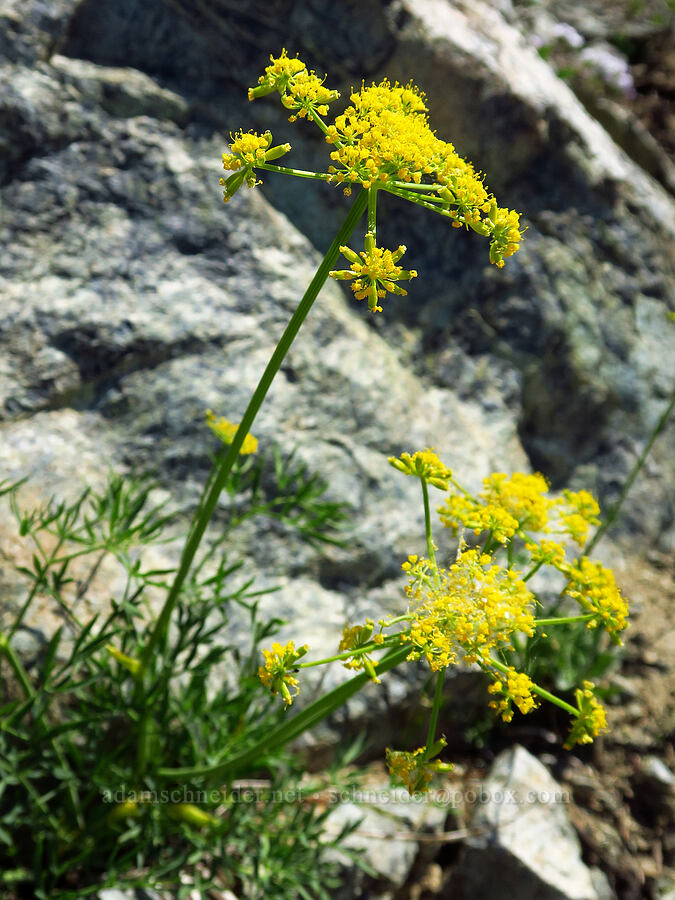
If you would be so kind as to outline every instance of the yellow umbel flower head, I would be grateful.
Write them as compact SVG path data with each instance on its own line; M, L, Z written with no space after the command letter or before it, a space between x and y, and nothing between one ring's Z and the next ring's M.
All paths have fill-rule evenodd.
M523 232L517 211L500 207L471 163L457 154L453 144L438 138L429 125L426 96L412 81L405 85L385 79L350 92L350 105L328 125L321 119L328 113L328 104L340 95L325 87L324 82L298 58L290 58L284 49L279 57L272 56L256 87L248 89L250 100L278 91L284 106L293 113L289 119L308 118L320 127L331 150L328 180L350 192L352 185L357 184L368 190L384 189L428 208L450 219L455 227L464 227L490 239L490 261L499 267L518 250ZM378 309L377 301L397 279L381 273L353 290L368 297L371 310ZM398 260L382 257L366 246L367 259L361 265L391 269ZM395 251L384 251L394 257Z
M522 632L531 636L534 632L534 598L516 571L493 563L492 557L477 550L466 550L447 571L428 560L411 557L401 566L411 576L406 592L410 601L411 626L401 639L412 644L410 658L426 658L433 672L464 659L467 663L478 662L488 663L492 649L510 647L513 633Z
M296 662L308 652L308 645L303 645L296 650L293 640L283 645L276 641L270 650L262 650L266 663L258 668L258 675L262 683L271 690L273 694L279 693L286 705L290 706L294 697L299 692L299 681L288 672L293 669Z
M374 236L368 232L365 239L365 250L358 254L346 246L341 246L340 251L350 264L350 270L335 270L328 273L336 280L352 280L351 288L358 300L367 299L370 312L382 312L382 307L378 305L378 300L384 298L387 292L405 296L407 292L395 282L417 278L417 270L405 270L397 265L407 248L401 244L395 252L375 246Z
M291 145L287 143L272 147L272 134L268 131L261 135L252 131L246 133L240 130L234 137L230 134L231 142L231 153L222 155L223 169L235 172L226 179L221 178L220 183L224 188L224 201L227 203L245 181L250 189L260 183L257 179L254 170L255 166L259 166L279 158L291 149Z
M566 489L558 502L558 514L561 524L559 530L569 535L580 546L584 546L590 525L596 526L600 524L599 514L600 508L595 498L586 489L575 492Z
M339 97L339 91L327 89L324 85L325 78L321 79L298 58L288 58L285 48L279 57L270 56L270 65L266 67L264 74L259 78L257 87L248 89L249 100L264 96L276 90L280 93L283 105L294 113L289 119L292 123L297 117L303 118L315 112L324 117L328 112L328 104Z
M607 730L606 712L593 693L594 683L584 680L583 687L576 690L575 695L577 703L578 715L574 720L564 747L569 750L576 744L583 744L592 743L595 737Z
M425 448L425 451L417 451L412 454L403 451L400 457L388 457L388 462L399 471L406 475L418 477L441 490L447 490L452 473L442 462L432 448Z
M499 696L488 704L499 714L504 722L510 722L513 717L512 702L522 714L526 714L539 707L539 702L533 694L534 682L524 673L518 672L515 668L509 667L508 672L504 675L493 673L495 680L488 688L489 693Z
M545 496L549 487L543 475L516 473L510 476L503 473L494 473L483 480L484 488L476 499L464 494L452 494L438 511L443 524L456 530L460 526L468 527L478 534L484 531L490 531L494 539L504 544L520 529L538 531L547 530L549 510L555 501Z
M628 604L621 594L617 585L612 571L583 556L576 564L563 566L562 569L570 580L565 590L566 594L577 602L583 612L594 614L588 625L589 629L602 625L608 633L613 642L620 645L622 643L619 633L628 626Z

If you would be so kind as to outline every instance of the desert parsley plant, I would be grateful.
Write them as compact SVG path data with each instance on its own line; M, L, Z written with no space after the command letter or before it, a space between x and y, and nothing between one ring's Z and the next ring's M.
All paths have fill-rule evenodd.
M20 483L0 485L19 536L27 546L26 563L17 565L27 589L10 627L0 634L0 888L1 898L81 898L106 887L171 887L183 896L229 889L244 897L330 896L337 869L323 853L343 838L324 834L325 811L291 797L302 772L279 748L264 759L272 776L268 797L260 793L247 799L231 782L199 780L164 781L155 776L157 766L191 766L260 742L284 717L257 677L259 643L272 637L279 621L261 621L257 606L263 593L243 570L243 562L223 549L236 528L253 515L272 519L311 542L334 541L344 511L323 497L326 486L293 458L275 450L270 459L242 456L231 471L225 488L230 502L219 508L218 526L204 542L174 612L173 627L164 648L164 665L148 692L135 699L135 680L151 617L150 606L166 589L174 568L159 569L144 563L145 551L175 536L179 513L158 502L152 483L112 475L102 491L86 490L71 502L50 501L38 508L24 508ZM53 610L61 623L47 644L19 654L16 640L40 627L45 608ZM110 579L119 584L107 613L84 617L90 596L98 597ZM234 613L248 622L249 640L233 639L228 626ZM222 422L210 416L209 424L220 436L228 436Z
M506 721L546 700L565 709L573 719L567 745L589 741L606 727L604 712L588 682L577 686L574 704L552 694L506 659L518 636L539 634L574 620L620 640L628 612L610 571L574 548L598 522L598 504L584 491L552 497L541 475L491 475L478 497L469 494L430 448L389 460L402 475L419 478L426 523L426 553L402 561L408 582L400 616L347 624L330 659L311 660L306 644L268 642L277 623L259 623L255 585L225 551L231 531L252 514L271 515L313 543L334 539L343 510L323 497L325 486L295 461L276 454L272 466L277 490L269 494L251 428L274 378L328 276L349 283L355 297L377 314L387 294L406 294L402 284L418 275L400 266L406 247L380 247L377 236L378 195L384 191L487 239L489 260L498 267L518 250L522 235L518 212L499 206L476 169L430 129L424 94L415 86L384 81L354 90L345 109L330 121L327 112L339 95L301 61L284 53L272 59L248 98L277 94L291 117L321 129L329 150L327 171L313 172L277 165L291 146L274 143L271 133L238 131L223 157L225 201L266 172L323 182L353 196L350 210L281 337L238 425L208 411L207 424L222 442L191 522L177 566L159 572L144 568L138 547L161 538L171 519L151 504L148 491L116 478L105 492L28 513L20 507L16 486L7 486L21 535L34 542L33 562L22 570L30 585L13 627L0 637L0 655L11 678L3 687L0 710L0 866L3 889L12 896L81 897L105 884L166 884L188 878L182 892L212 886L232 888L242 897L328 896L330 872L322 854L321 818L311 808L231 802L232 781L266 769L281 778L283 753L288 744L396 666L422 660L437 677L425 746L388 751L389 769L412 791L426 788L433 772L447 767L438 758L446 741L436 733L446 668L464 662L479 666L490 678L491 705ZM15 634L37 598L57 604L65 623L30 666L15 649ZM104 556L114 556L127 574L122 593L111 599L109 615L82 622L77 615L77 599L89 589ZM289 715L306 667L338 662L355 672L348 680ZM563 580L562 593L578 608L575 616L540 618L532 583L542 567L554 568ZM456 557L449 565L436 559L429 488L447 494L437 510L442 524L460 533ZM225 627L235 606L250 615L251 645L229 644ZM72 574L81 559L90 560L90 574ZM365 213L368 217L360 240L352 237ZM334 268L341 253L349 268Z

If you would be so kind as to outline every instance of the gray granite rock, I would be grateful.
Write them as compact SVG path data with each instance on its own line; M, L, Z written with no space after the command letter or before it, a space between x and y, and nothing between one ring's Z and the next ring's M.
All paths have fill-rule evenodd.
M478 802L469 821L473 835L467 839L461 859L453 873L450 889L457 900L480 897L484 900L563 900L598 900L599 895L590 872L581 859L580 844L564 807L570 796L550 775L543 765L519 745L497 756L487 777L477 790Z

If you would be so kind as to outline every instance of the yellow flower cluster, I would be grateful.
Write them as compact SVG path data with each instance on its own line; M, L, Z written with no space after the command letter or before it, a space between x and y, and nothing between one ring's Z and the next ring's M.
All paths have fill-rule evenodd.
M599 524L599 507L592 495L586 491L573 492L568 490L559 498L547 497L548 483L542 475L517 473L510 476L503 473L494 473L483 481L484 488L476 499L467 493L450 495L438 511L443 524L456 531L461 526L471 528L477 535L488 530L495 541L505 544L517 533L532 532L554 532L567 535L580 544L585 541L589 526ZM550 557L560 560L561 545L546 542L546 549L537 554L538 558ZM531 541L528 546L535 546Z
M240 131L231 139L231 155L223 154L223 165L225 169L235 171L244 166L251 166L264 163L266 151L271 147L272 137L271 132L266 132L262 135L252 131L247 133Z
M224 201L228 202L245 181L250 189L260 183L256 178L254 168L279 158L291 149L290 143L272 147L272 134L268 131L261 135L256 132L245 132L241 131L231 138L231 153L222 155L223 168L234 173L226 179L221 178L220 183L224 188Z
M496 210L494 214L494 221L491 220L492 228L492 241L490 249L490 261L500 268L504 266L504 258L511 256L518 251L522 235L519 222L519 214L514 210L502 208Z
M533 694L533 682L525 673L521 673L510 666L505 678L495 675L496 680L488 687L488 693L499 695L499 699L492 700L489 705L500 715L503 721L510 722L513 717L512 702L522 714L526 714L538 707L539 702Z
M559 569L563 566L565 559L565 548L561 543L546 539L542 539L538 542L530 541L525 541L525 547L530 554L531 562L535 566L546 565L550 565Z
M399 471L406 475L422 478L426 482L442 490L447 490L452 473L442 462L432 448L425 448L425 451L416 451L412 455L406 452L402 453L400 457L388 457L388 462Z
M328 112L328 104L339 97L339 92L324 87L325 78L321 79L298 58L288 58L285 48L279 57L270 56L270 64L258 80L258 87L249 89L248 95L249 101L277 90L280 94L282 104L294 113L288 120L294 122L298 117L303 118L313 111L324 117Z
M217 436L226 444L231 444L238 429L238 424L233 423L224 417L216 417L212 410L206 410L206 423L213 433ZM258 439L249 433L244 439L242 446L238 452L242 455L251 454L257 452L258 446Z
M463 659L468 663L478 662L489 664L491 651L499 647L509 647L514 632L534 633L533 596L515 571L493 563L491 557L476 550L466 550L448 570L438 567L428 560L411 556L402 567L411 576L406 592L410 602L411 626L401 639L413 644L409 659L425 657L433 671L438 671Z
M345 625L338 649L340 653L350 650L358 651L370 643L381 644L384 640L382 634L372 635L374 624L373 620L367 619L364 625ZM344 667L356 670L364 669L375 683L380 683L375 670L377 663L366 653L360 652L344 662Z
M337 147L329 156L341 168L331 167L334 183L359 182L367 188L374 182L386 182L391 179L419 184L423 174L431 175L438 166L448 145L436 138L427 123L425 96L411 83L404 87L397 83L393 85L386 79L380 83L372 85L350 95L351 104L327 129L326 140Z
M516 253L521 237L518 213L497 207L494 197L485 190L482 178L470 163L457 154L453 145L436 137L428 124L426 97L414 84L392 84L386 79L353 93L350 98L352 105L327 128L326 140L336 146L330 157L337 165L330 168L335 184L360 182L365 188L394 181L420 185L426 176L427 182L438 186L435 195L427 195L432 201L441 200L457 227L466 226L485 236L492 236L490 260L501 267L504 257Z
M553 501L545 496L548 489L547 481L539 474L531 475L516 473L510 477L503 473L495 473L484 479L484 489L476 499L466 494L452 494L439 510L442 523L456 531L460 525L470 528L477 534L490 530L494 539L505 545L519 529L544 530L548 521L548 511Z
M588 491L582 490L575 492L566 489L563 493L563 498L559 503L559 516L565 530L580 547L585 543L590 525L596 526L600 524L599 515L600 511L598 503Z
M576 744L583 744L592 743L595 737L607 730L606 715L605 710L593 694L594 683L584 680L583 687L576 690L575 695L577 703L578 714L574 720L564 747L569 750Z
M424 762L425 747L421 747L412 752L396 751L386 748L386 764L391 776L399 780L406 788L411 795L417 792L425 792L428 788L433 772L432 766Z
M330 179L333 183L345 185L347 194L355 182L367 189L393 185L395 189L427 185L431 189L420 196L425 202L449 216L456 227L467 227L491 239L490 260L498 266L504 266L504 259L518 250L522 234L518 212L498 207L495 198L485 188L482 175L476 171L471 163L457 154L453 145L435 136L428 123L426 96L411 82L405 85L385 79L351 92L349 106L327 126L320 118L328 113L328 104L339 97L338 92L326 88L323 81L298 58L289 58L284 49L279 57L272 56L256 87L249 89L248 95L251 100L278 91L284 106L292 112L290 119L311 116L324 131L326 141L334 147L331 153Z
M377 304L388 292L406 296L407 292L394 282L408 280L418 276L416 270L405 270L397 265L407 247L401 245L395 252L375 246L373 236L366 235L365 250L358 254L345 246L340 246L340 250L350 264L350 270L336 270L329 273L336 280L352 280L351 288L357 300L368 299L368 305L371 312L381 312L383 308Z
M298 680L289 673L300 658L305 655L308 649L308 645L303 645L296 650L293 641L289 641L286 645L282 645L278 642L273 643L271 650L262 650L266 663L258 668L258 675L262 683L275 694L280 693L283 700L287 706L291 704L294 696L298 695Z
M570 580L564 592L575 600L585 613L592 613L594 618L589 621L588 627L593 628L601 623L615 644L622 644L618 633L627 627L628 605L618 589L612 571L585 557L583 557L573 565L566 565L561 568Z

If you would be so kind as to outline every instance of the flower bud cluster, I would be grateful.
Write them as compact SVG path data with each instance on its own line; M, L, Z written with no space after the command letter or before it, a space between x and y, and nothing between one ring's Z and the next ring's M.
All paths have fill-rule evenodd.
M324 117L328 112L328 104L339 98L339 91L327 89L324 85L325 78L321 79L298 58L288 58L285 48L279 57L270 56L270 64L259 79L257 87L249 89L248 96L250 101L278 90L281 97L281 101L285 108L294 112L288 119L292 122L299 118L304 118L314 113Z
M349 270L335 270L328 274L336 280L352 280L351 288L358 300L367 299L370 312L381 312L382 308L378 301L386 296L387 292L405 296L407 292L395 282L417 278L416 270L405 270L397 265L407 248L401 244L395 252L375 246L374 236L368 232L365 241L365 250L358 254L346 246L341 246L340 251L351 264Z
M280 693L285 705L290 706L299 689L299 682L292 674L296 662L307 653L309 647L305 644L296 650L293 640L283 645L276 641L270 650L262 650L265 662L258 670L258 675L262 683L271 690L273 694Z
M452 472L442 462L432 448L425 448L425 451L417 451L411 455L404 451L400 457L388 457L388 462L396 469L406 475L422 478L423 480L441 490L448 490Z
M260 183L256 178L254 168L279 158L291 149L291 145L286 143L272 147L272 134L268 131L261 135L255 132L246 132L241 131L231 138L231 153L222 155L223 168L234 173L226 179L221 178L220 183L224 188L224 201L228 202L245 181L249 189Z

